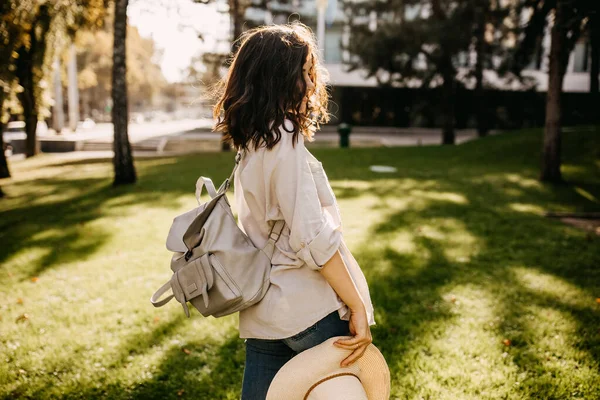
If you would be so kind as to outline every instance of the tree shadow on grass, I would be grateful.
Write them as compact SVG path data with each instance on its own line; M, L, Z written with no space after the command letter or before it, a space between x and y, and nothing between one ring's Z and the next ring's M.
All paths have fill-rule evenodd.
M380 208L387 218L369 229L369 241L357 247L353 252L367 276L379 323L373 329L375 342L386 356L393 376L400 376L407 357L413 354L415 340L456 319L450 304L441 297L450 285L472 284L496 295L495 315L501 319L497 334L513 329L521 332L514 338L516 351L537 334L524 316L527 312L526 302L571 315L574 322L577 346L594 362L599 363L597 328L599 321L597 312L536 292L514 277L512 266L535 267L543 273L563 280L592 298L600 283L600 272L593 267L600 264L600 247L596 238L586 243L585 234L528 212L516 212L515 205L544 209L564 205L593 210L596 204L576 193L573 186L554 187L533 184L535 169L529 166L464 168L459 177L453 168L434 170L448 166L448 160L443 158L420 170L408 168L417 160L401 159L395 150L386 149L381 152L356 151L345 154L322 151L336 167L327 170L332 179L360 181L360 185L339 186L335 191L340 200L353 201L369 194L381 199ZM0 263L24 245L49 248L41 271L66 261L91 255L111 233L77 228L81 224L103 217L108 209L134 204L176 208L180 205L175 199L182 194L193 196L193 183L199 175L209 175L218 183L229 174L233 155L204 155L172 159L135 161L140 165L140 182L134 187L111 189L108 180L77 180L72 188L83 192L71 199L28 207L27 202L16 209L2 213L3 229L16 229L3 239ZM179 345L165 349L159 369L134 386L117 378L132 348L139 348L142 353L152 352L152 346L173 335L176 328L156 328L150 336L132 337L124 343L113 357L111 367L96 389L89 383L71 385L65 396L72 398L178 398L181 389L183 398L236 398L241 388L244 344L232 333L220 340L212 338L189 342L190 355L182 352ZM557 373L538 356L518 354L512 360L519 369L535 376ZM388 163L400 167L400 172L385 182L380 175L363 171L369 163ZM473 248L467 260L461 261L452 255L452 246L459 246L463 236L471 239ZM540 396L553 397L563 389L548 380L538 387ZM393 242L401 233L409 236L414 246L412 251L397 249ZM383 204L387 199L409 197L411 201L406 209L398 210ZM584 179L577 182L597 197L599 184ZM70 358L60 361L69 372L76 368ZM33 397L44 398L50 389L41 387ZM429 156L444 155L447 150L429 149ZM97 238L96 245L84 240L85 234ZM60 250L63 237L73 243ZM432 350L424 347L420 354L429 355ZM418 232L423 225L433 232ZM35 236L44 231L60 233ZM76 161L60 165L80 166ZM484 154L478 162L486 162ZM66 180L62 188L70 188Z
M186 342L184 352L181 345L175 344L170 346L162 353L159 368L151 370L147 377L132 384L123 380L108 379L107 375L100 375L97 382L92 382L88 385L75 385L62 392L61 398L70 399L89 399L94 398L129 399L240 399L245 352L243 342L238 336L237 331L231 331L223 340L213 338ZM122 346L125 352L113 363L108 371L123 370L127 369L126 358L131 354L139 354L152 351L152 346L161 342L165 342L175 330L175 325L180 325L182 321L176 320L156 331L147 340L143 340L145 346L133 353L127 351L131 344ZM32 398L44 398L47 394L47 388L41 388ZM132 341L137 345L136 337Z
M0 264L6 272L0 275L0 282L7 278L8 273L26 278L38 275L48 268L68 262L85 259L93 255L108 237L108 233L101 231L86 224L98 218L102 215L100 207L106 189L101 187L77 197L57 202L53 202L31 206L25 204L21 207L2 212L2 222L0 228L0 238L2 242L2 249L0 253ZM6 263L7 259L26 248L28 253L38 250L43 253L34 261L27 263L26 270L16 271ZM74 182L73 186L84 185L89 185L93 183L86 180L82 182Z
M129 205L140 205L157 202L166 207L176 207L177 203L156 192L144 193L134 188L126 187L114 188L100 181L71 179L58 186L80 193L61 200L32 205L25 202L18 207L1 212L0 233L0 240L2 244L0 251L0 264L4 273L0 274L0 284L6 279L20 278L25 279L36 276L53 267L76 261L81 261L94 257L96 253L111 236L111 232L91 223L105 217L114 210ZM6 260L20 253L28 259L26 263L19 262L25 267L16 271ZM107 205L108 201L114 204ZM115 201L120 198L124 200Z
M497 305L493 311L499 318L498 330L510 340L510 360L523 373L524 379L519 383L524 383L535 390L528 394L547 399L576 398L592 398L597 394L600 387L600 378L598 374L600 363L600 338L596 329L600 320L600 316L591 299L589 303L573 302L561 298L555 293L541 291L534 287L528 286L519 278L514 270L505 271L502 287L511 288L501 291L498 285L487 289L496 293ZM525 273L533 272L542 276L554 279L553 275L545 273L535 268L522 268ZM551 322L539 317L561 316ZM564 284L558 279L557 285ZM562 344L556 347L553 342ZM578 373L570 374L577 369Z
M11 185L22 186L33 184L44 188L44 197L58 197L65 192L74 194L63 199L36 204L39 194L37 190L26 191L20 195L18 205L1 213L0 223L1 263L24 247L39 248L44 254L24 276L31 277L53 266L91 256L110 238L110 233L92 227L86 223L105 216L108 209L115 210L119 207L133 205L178 208L181 204L176 200L182 195L193 196L195 179L201 175L210 176L218 184L228 176L233 163L233 154L198 153L179 157L164 157L136 160L140 179L135 186L111 188L109 177L112 173L111 159L48 161L46 168L58 167L62 174L52 178L10 183L5 189L9 191ZM526 197L528 201L544 203L546 198L559 197L577 204L584 210L598 208L598 203L591 200L581 201L582 197L577 191L578 186L600 199L600 184L581 181L566 188L544 187L538 188L524 187L518 182L507 181L506 174L519 172L524 179L531 179L535 172L531 161L511 164L487 165L469 148L462 146L453 150L435 147L420 149L419 158L426 152L431 159L426 166L415 158L417 152L406 149L383 149L376 151L365 149L351 149L347 152L324 150L316 151L328 165L327 172L333 180L337 198L341 200L357 198L367 193L381 198L406 195L395 189L392 182L404 182L404 189L434 190L438 187L465 195L471 199L481 197L481 193L503 189L496 198L485 195L485 201L497 204ZM78 167L106 164L107 178L87 178L78 176ZM398 174L382 176L367 170L369 163L385 163L398 166ZM462 182L455 186L447 179L457 179L453 172L453 163L448 163L448 156L457 157L464 164L473 163L473 170L461 164ZM505 174L494 181L472 185L465 183L470 179L476 179L489 173ZM337 184L335 180L349 179L372 183L367 189ZM506 196L508 190L524 192L522 196ZM525 136L524 142L532 140Z
M80 372L81 364L94 359L94 353L96 349L88 344L78 342L77 336L73 338L74 347L71 353L66 354L63 358L55 356L45 363L49 378L43 377L39 381L30 379L25 381L10 393L5 398L20 398L24 397L36 399L48 398L57 396L57 389L61 397L78 398L100 397L102 390L91 388L86 390L86 386L102 386L110 380L106 377L116 370L127 369L128 358L146 354L152 351L155 346L166 340L179 329L184 319L183 314L178 314L168 320L155 324L149 329L139 330L122 340L117 348L104 350L112 352L112 356L109 364L102 365L103 369L99 368L92 381L76 381L72 378ZM81 396L85 391L89 391L90 396ZM140 325L144 322L132 321L132 324ZM107 330L104 334L111 334Z
M357 248L355 255L367 276L379 323L373 329L375 340L388 361L393 376L402 376L401 365L411 362L404 359L412 348L414 340L429 333L433 327L457 318L450 310L451 304L441 298L441 289L461 285L475 285L496 296L494 312L501 320L498 335L509 326L518 330L515 365L534 379L559 372L528 352L525 358L518 351L524 337L530 340L539 336L523 318L524 306L529 301L570 315L575 322L576 348L586 354L588 366L600 365L599 339L597 333L600 316L593 308L570 305L550 296L533 293L512 276L512 266L535 267L544 273L562 280L593 301L600 283L600 272L592 266L600 264L600 241L587 238L584 233L534 214L518 212L510 205L520 201L536 206L558 199L573 199L580 204L587 204L587 200L564 193L565 188L531 187L516 182L499 185L482 182L478 184L459 179L439 179L427 188L430 197L425 201L410 203L400 211L389 210L382 222L371 227L367 242ZM411 194L414 183L408 189L400 183L394 191L373 183L369 186L353 190L350 200L367 194L379 197L383 203L387 197L420 196ZM556 398L557 394L569 394L572 388L565 383L546 379L538 385L530 382L541 398ZM409 237L414 250L401 252L390 246L373 246L379 241L388 242L398 237ZM450 255L463 236L472 239L472 250L464 261ZM435 200L433 193L460 194L465 202ZM509 189L518 187L520 191L516 196ZM593 389L588 388L582 392L593 393ZM425 355L428 349L420 349Z
M61 385L48 384L32 389L30 380L4 398L19 398L24 397L39 399L52 397L60 393L60 398L75 399L107 398L112 399L240 399L245 353L243 340L239 338L237 330L230 330L223 336L199 335L198 339L186 340L185 344L177 343L168 344L173 336L184 328L187 320L189 330L189 321L180 312L167 321L155 324L151 329L137 332L124 339L114 351L104 369L99 370L93 381L80 382L62 378L77 374L78 362L72 358L50 361L54 369L61 372L54 380ZM134 384L125 377L131 360L161 350L159 368L150 370L144 379L136 379ZM87 351L82 347L75 352L83 356ZM203 320L205 329L210 329L208 322Z
M439 289L453 279L455 272L449 267L447 259L443 256L439 245L424 239L421 243L430 252L431 258L422 265L416 257L400 253L389 247L384 248L383 255L376 251L360 250L355 254L360 264L365 266L365 274L369 282L369 287L372 299L377 315L377 324L372 329L376 338L381 341L381 349L391 366L395 365L393 360L402 358L403 354L411 339L418 337L426 332L429 324L439 320L444 320L452 316L442 304ZM369 272L368 265L387 263L391 266L389 272L379 273Z
M143 399L182 398L197 399L239 399L241 392L241 383L243 378L244 354L243 342L239 339L236 331L227 336L224 342L193 342L188 345L191 354L187 355L178 348L172 348L167 351L154 378L146 381L130 391L128 398ZM122 392L122 388L111 389L104 394L111 398L116 397Z
M200 174L214 171L215 183L229 175L227 166L233 163L223 154L210 154L201 156L191 155L182 158L146 159L135 161L140 177L137 185L113 187L109 178L98 177L98 172L93 172L90 177L81 176L76 169L89 164L89 160L59 162L38 168L60 168L61 174L50 178L16 181L4 186L8 193L13 185L19 194L11 200L11 208L0 211L0 263L3 267L0 276L0 283L6 280L25 279L38 275L50 268L73 261L84 260L93 256L111 236L110 231L101 229L89 223L118 212L120 207L133 206L155 206L163 208L177 209L181 207L179 196L186 194L194 201L195 182ZM15 255L28 258L25 267L15 271L6 261ZM110 164L109 159L91 161L100 164Z

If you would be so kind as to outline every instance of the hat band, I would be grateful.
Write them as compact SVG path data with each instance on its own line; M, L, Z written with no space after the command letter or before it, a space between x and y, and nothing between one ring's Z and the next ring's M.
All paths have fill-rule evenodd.
M342 372L344 373L340 373L329 376L318 381L311 386L306 393L303 399L303 400L307 400L308 397L312 390L320 384L326 381L337 377L349 375L347 376L353 376L357 378L360 382L360 379L356 374L347 372Z

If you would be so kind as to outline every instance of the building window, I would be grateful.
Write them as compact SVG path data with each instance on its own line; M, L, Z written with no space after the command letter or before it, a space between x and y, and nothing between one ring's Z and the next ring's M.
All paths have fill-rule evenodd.
M325 45L324 43L325 61L327 63L342 63L342 54L340 44L342 37L342 26L338 25L333 25L326 28L325 35Z
M573 72L588 72L589 46L587 41L579 41L575 46L573 53Z

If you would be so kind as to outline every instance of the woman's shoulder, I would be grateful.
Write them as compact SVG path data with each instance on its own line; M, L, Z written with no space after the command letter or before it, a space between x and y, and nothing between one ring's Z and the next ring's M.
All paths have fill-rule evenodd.
M294 144L294 146L291 146L293 139L293 124L289 119L285 119L284 124L287 128L287 130L281 130L282 138L284 137L289 142L286 148L289 152L291 147L291 151L300 151L304 157L307 161L312 162L320 163L320 161L307 149L305 145L306 140L305 135L299 132L297 135L297 140Z
M293 122L286 118L280 126L277 129L279 136L277 143L272 147L271 152L280 156L292 153L305 151L304 142L304 136L299 132L295 134Z
M307 154L307 150L304 145L304 139L301 133L294 135L294 126L290 120L286 119L278 128L279 136L278 141L269 149L265 148L261 149L262 155L262 164L265 172L283 169L288 170L301 168L306 169L303 165L311 157Z
M293 123L289 118L285 118L283 122L278 129L282 136L283 139L284 137L287 141L291 142L293 138L296 129ZM298 142L304 143L304 135L299 131L296 136Z

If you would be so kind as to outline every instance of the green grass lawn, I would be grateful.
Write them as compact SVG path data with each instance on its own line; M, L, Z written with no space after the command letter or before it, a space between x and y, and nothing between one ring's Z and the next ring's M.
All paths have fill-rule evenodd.
M375 308L374 341L389 362L393 399L599 399L600 391L600 237L543 217L543 211L600 211L600 129L584 129L564 134L564 185L554 186L538 183L540 130L513 132L454 147L312 149L313 154L322 161L340 203L347 243L366 274ZM9 198L0 200L0 393L3 398L140 398L239 399L245 354L243 340L238 338L237 315L204 319L196 310L188 320L176 302L157 310L148 302L152 292L170 277L170 254L165 247L165 239L173 217L195 206L194 183L200 174L219 182L229 174L234 154L227 153L136 160L139 183L130 187L112 188L112 160L66 160L51 154L12 163L13 179L0 181ZM368 170L371 164L396 166L397 173L378 174Z

